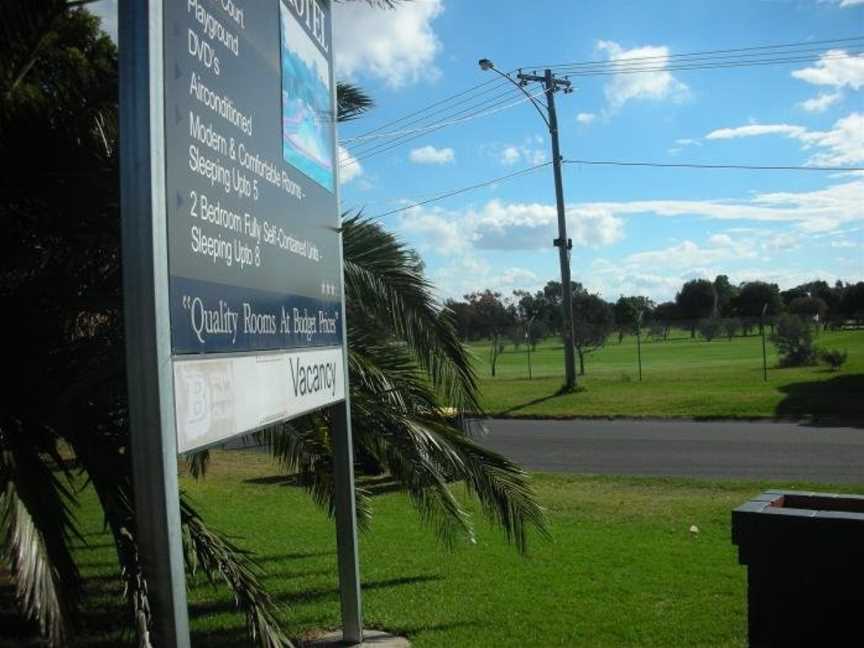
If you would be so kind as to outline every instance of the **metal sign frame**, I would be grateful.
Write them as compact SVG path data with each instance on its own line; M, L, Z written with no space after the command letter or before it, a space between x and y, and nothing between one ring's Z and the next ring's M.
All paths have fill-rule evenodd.
M169 293L165 147L164 0L139 0L119 2L120 94L120 158L123 274L128 394L138 547L152 611L152 638L154 645L185 648L190 645L179 499L177 445ZM350 414L344 288L342 281L342 358L345 399L332 408L338 561L344 640L357 644L363 639ZM331 65L331 87L334 122L336 113L335 82ZM337 157L334 161L336 205L339 199ZM339 270L342 277L342 244L339 238Z

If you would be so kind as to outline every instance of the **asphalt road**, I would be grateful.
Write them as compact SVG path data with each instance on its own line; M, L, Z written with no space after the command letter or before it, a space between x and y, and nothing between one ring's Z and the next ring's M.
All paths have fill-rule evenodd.
M792 480L864 484L864 427L828 427L797 423L753 422L713 422L646 420L572 420L566 421L489 419L481 422L488 431L479 437L482 444L515 460L530 470L586 473Z

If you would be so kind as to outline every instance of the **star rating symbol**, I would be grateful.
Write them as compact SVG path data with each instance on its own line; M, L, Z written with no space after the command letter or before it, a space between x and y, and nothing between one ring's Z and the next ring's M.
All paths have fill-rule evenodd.
M334 297L338 295L338 289L336 284L326 281L322 281L321 286L321 291L323 295Z

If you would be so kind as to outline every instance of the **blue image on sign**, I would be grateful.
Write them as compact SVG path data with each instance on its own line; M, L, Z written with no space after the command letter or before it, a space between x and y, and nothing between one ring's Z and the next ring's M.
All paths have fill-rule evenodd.
M282 82L282 144L284 160L329 191L334 192L333 134L329 63L287 7L280 1L281 64Z

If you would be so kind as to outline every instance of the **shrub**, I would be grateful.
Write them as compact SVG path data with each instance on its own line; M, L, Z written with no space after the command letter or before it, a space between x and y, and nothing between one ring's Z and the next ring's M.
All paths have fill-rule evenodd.
M736 334L741 330L742 326L741 321L736 318L727 318L722 320L722 330L730 342Z
M832 371L838 371L848 359L848 352L837 349L823 349L818 352L819 359L830 366Z
M648 337L654 340L665 340L668 333L668 325L662 322L651 322L648 327Z
M719 319L715 318L705 318L707 319L700 320L698 324L698 330L700 334L705 340L710 342L720 334L721 330L721 324Z
M780 316L776 322L775 329L771 336L771 340L776 347L780 357L780 367L786 367L802 366L814 364L816 359L816 353L813 342L814 332L812 323L790 314L785 314Z

